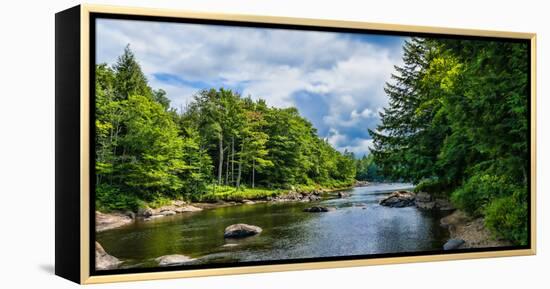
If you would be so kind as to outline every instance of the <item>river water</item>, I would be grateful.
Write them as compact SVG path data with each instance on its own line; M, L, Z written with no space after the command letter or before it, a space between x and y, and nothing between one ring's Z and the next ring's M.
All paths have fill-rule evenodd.
M366 187L358 187L345 191L351 194L346 198L337 198L336 193L326 193L321 201L308 203L295 202L275 203L261 203L250 205L241 205L205 210L198 212L180 214L147 221L139 221L127 226L98 233L96 237L108 253L124 261L123 267L154 267L158 265L153 259L164 255L181 254L198 259L192 264L203 263L224 263L343 256L440 250L448 237L448 232L439 225L440 215L430 212L423 212L414 207L398 208L383 207L378 204L379 199L390 192L402 189L413 189L411 184L374 184ZM234 223L244 223L260 226L264 231L259 235L238 240L223 240L224 228ZM305 213L302 209L315 205L334 207L333 211L322 213Z

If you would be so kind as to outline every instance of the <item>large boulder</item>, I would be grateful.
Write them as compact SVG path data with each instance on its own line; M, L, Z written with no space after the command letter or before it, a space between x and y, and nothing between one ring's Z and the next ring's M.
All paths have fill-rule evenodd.
M258 234L262 232L262 230L260 227L252 225L240 223L241 224L234 224L229 226L225 228L224 234L224 238L242 238L252 236Z
M418 192L415 197L415 204L417 208L424 210L431 210L435 208L436 204L431 195L425 192Z
M466 242L462 239L450 239L444 244L443 249L445 250L449 250L460 249L460 247Z
M416 192L415 201L418 202L428 202L432 201L432 196L429 194L425 192L418 192L417 194Z
M323 212L327 212L331 211L331 208L324 207L320 206L312 206L314 207L309 207L302 210L305 212L310 212L314 213Z
M452 211L456 210L449 200L445 198L434 198L429 194L425 192L417 192L415 199L415 204L419 209L426 210Z
M95 256L96 270L105 270L116 269L122 262L117 258L108 254L100 244L96 240L95 245Z
M414 206L415 204L415 195L413 192L405 191L396 191L384 198L379 201L379 204L383 206L394 207L400 208L403 207Z
M174 254L170 255L167 255L159 257L155 259L158 262L159 266L175 266L184 264L196 260L194 259L184 255Z

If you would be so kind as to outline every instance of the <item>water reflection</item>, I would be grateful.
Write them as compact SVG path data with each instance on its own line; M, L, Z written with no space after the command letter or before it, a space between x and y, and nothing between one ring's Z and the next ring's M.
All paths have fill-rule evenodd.
M328 194L317 205L336 207L335 211L324 213L307 213L302 210L314 203L266 203L251 205L240 205L166 217L146 222L137 222L129 226L99 233L97 239L109 253L125 261L125 266L129 267L136 266L145 267L157 265L153 258L170 254L181 254L196 258L198 263L256 261L341 256L421 251L440 249L447 238L447 232L439 227L439 216L429 213L422 212L413 207L403 208L390 208L377 205L382 195L394 190L407 188L408 184L380 184L367 187L360 187L350 190L351 197L339 199L334 194ZM238 240L224 240L223 235L224 228L235 223L247 223L262 227L263 231L260 235Z

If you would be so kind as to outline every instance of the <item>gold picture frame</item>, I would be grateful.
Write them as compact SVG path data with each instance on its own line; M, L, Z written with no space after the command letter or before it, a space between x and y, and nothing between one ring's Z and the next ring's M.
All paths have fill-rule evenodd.
M246 15L196 12L161 9L121 7L84 4L58 13L56 20L56 58L69 57L77 61L68 68L64 68L65 63L56 63L56 78L61 78L56 84L56 103L61 107L71 92L79 91L78 104L74 104L72 113L65 111L64 115L59 115L59 121L64 122L78 118L78 135L68 142L59 142L58 153L69 146L77 146L79 159L56 159L57 164L66 164L65 170L78 169L78 177L71 181L70 185L60 188L60 182L70 181L61 177L56 182L56 222L56 274L81 284L207 276L300 270L422 262L530 255L536 255L536 33L527 33L402 25L315 19ZM394 257L266 265L189 270L99 275L91 275L90 264L92 240L90 238L90 123L90 15L94 13L121 15L146 16L259 23L338 28L414 33L418 33L522 39L530 41L530 75L530 110L530 159L531 163L530 182L530 248L521 249ZM75 206L73 213L78 211L78 223L71 223L66 219L70 217L69 212L59 212L66 206ZM73 73L77 67L79 75L78 79L67 80L66 75ZM55 131L61 135L69 127L57 126ZM75 194L74 188L78 188L78 196L68 197L69 194ZM67 48L67 41L72 39L74 46ZM56 175L64 172L62 168L56 171ZM78 25L72 30L67 25ZM72 256L72 252L78 252L78 256ZM79 270L69 269L76 266ZM60 112L64 108L55 108ZM77 232L69 232L76 228ZM73 111L77 106L79 111Z

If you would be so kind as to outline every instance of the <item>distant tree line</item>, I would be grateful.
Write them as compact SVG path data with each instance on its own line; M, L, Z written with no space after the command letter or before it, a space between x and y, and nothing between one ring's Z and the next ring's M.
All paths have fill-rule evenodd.
M325 140L318 137L316 130L309 121L300 116L297 108L281 108L269 107L263 99L253 100L250 96L243 97L233 91L225 89L209 89L198 92L188 106L179 111L170 107L170 102L164 91L151 88L133 53L128 46L112 67L102 63L96 66L95 77L96 107L95 111L96 195L97 206L108 209L137 208L143 200L148 202L160 198L181 198L192 199L206 193L213 186L231 186L239 189L258 187L287 189L297 185L314 185L324 187L342 187L354 184L356 172L355 161L350 153L340 153Z
M375 140L372 154L376 163L387 178L411 180L419 190L450 197L454 204L475 216L484 216L486 225L498 236L525 245L528 239L528 189L529 155L528 140L529 58L527 43L480 40L442 40L413 38L404 44L404 65L395 67L395 72L385 88L390 104L381 114L381 123L376 130L369 131Z

